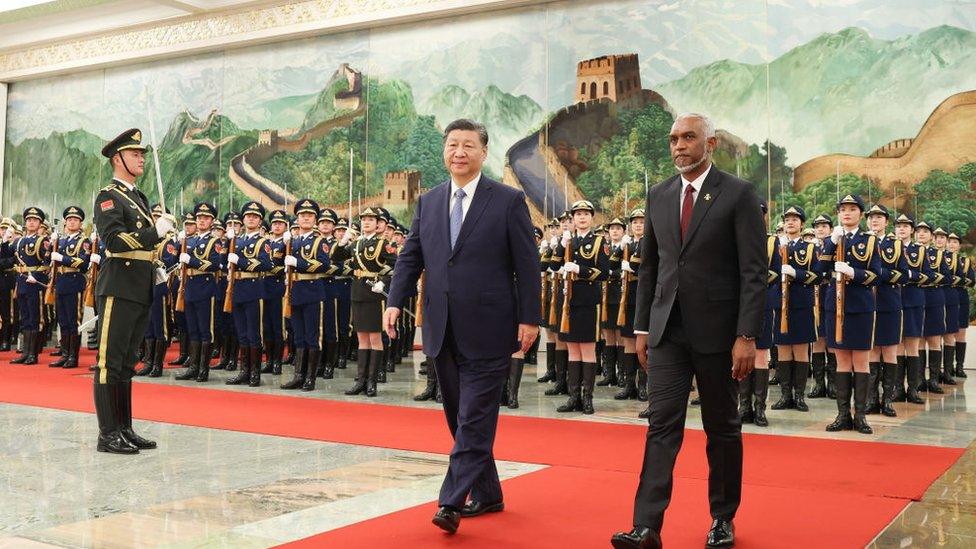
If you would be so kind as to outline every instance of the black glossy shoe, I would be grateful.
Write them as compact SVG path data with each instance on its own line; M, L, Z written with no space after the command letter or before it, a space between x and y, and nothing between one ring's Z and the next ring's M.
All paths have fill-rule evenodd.
M484 514L500 512L504 510L504 502L499 502L488 504L475 501L470 501L461 509L460 513L461 517L466 518L476 517Z
M100 452L119 454L135 454L139 453L139 449L126 440L118 430L113 432L99 435L96 449Z
M768 427L769 423L765 413L765 409L756 409L754 413L754 419L753 424L759 427Z
M460 525L461 515L459 511L442 505L432 519L432 523L449 534L454 534Z
M649 528L640 526L636 526L629 532L619 532L614 534L611 539L611 544L614 549L660 549L662 546L660 535L655 531Z
M641 419L648 419L650 416L650 406L648 406L637 415Z
M706 537L706 547L730 547L734 545L734 526L731 520L715 519Z

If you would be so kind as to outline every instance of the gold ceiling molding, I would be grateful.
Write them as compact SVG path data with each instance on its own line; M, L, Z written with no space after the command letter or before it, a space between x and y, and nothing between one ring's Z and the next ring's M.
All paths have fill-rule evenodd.
M501 8L541 3L552 0L305 0L237 12L187 17L142 27L0 53L0 83L102 67L285 39L344 31Z

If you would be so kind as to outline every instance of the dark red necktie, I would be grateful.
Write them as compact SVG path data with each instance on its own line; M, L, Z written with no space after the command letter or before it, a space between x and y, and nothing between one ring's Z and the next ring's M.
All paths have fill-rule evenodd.
M694 202L694 194L695 190L692 184L686 185L682 206L680 222L681 235L682 241L684 240L692 213Z

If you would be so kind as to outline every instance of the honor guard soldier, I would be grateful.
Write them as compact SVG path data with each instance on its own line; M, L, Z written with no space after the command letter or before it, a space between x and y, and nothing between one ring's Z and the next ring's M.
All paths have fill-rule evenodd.
M901 213L895 220L896 237L902 242L902 255L905 259L907 270L901 289L902 315L902 341L899 353L899 365L896 383L896 399L916 404L924 404L924 400L918 394L919 383L924 381L924 369L919 356L919 348L922 341L924 318L925 299L923 286L932 274L931 270L927 268L927 257L922 246L914 240L915 226L914 217Z
M350 254L348 249L349 239L345 234L340 238L336 236L335 231L338 220L337 212L325 207L320 213L318 219L319 234L327 245L330 265L326 271L324 279L325 297L322 309L322 331L320 361L316 366L318 375L325 379L332 379L339 360L339 335L341 330L339 322L338 305L340 289L335 277L341 274L343 267L343 261L348 258Z
M815 385L807 397L813 399L826 397L832 399L836 398L834 383L836 375L836 356L827 349L825 336L826 332L826 314L824 297L829 283L829 276L825 276L825 272L830 265L826 262L821 262L822 269L820 286L815 287L815 300L817 304L818 323L817 327L818 337L812 346L812 354L811 359ZM813 227L817 243L818 255L824 242L829 239L833 228L833 219L828 215L822 214L813 219ZM776 357L771 357L772 362L776 363Z
M806 385L810 368L808 346L817 340L814 292L820 281L820 266L816 246L802 241L801 232L806 219L803 207L789 206L782 215L784 234L779 237L779 243L785 250L786 261L780 261L783 285L781 299L786 299L786 319L780 318L780 325L774 328L774 340L778 348L778 360L777 367L779 383L782 395L779 401L772 405L773 410L794 409L803 412L809 411L805 398Z
M826 431L855 430L863 434L873 433L865 418L870 381L869 366L869 353L872 347L874 318L876 306L873 288L877 283L882 269L876 238L872 233L859 231L859 224L865 208L862 199L858 195L847 194L837 204L838 226L834 228L830 238L824 242L820 259L830 264L833 277L827 293L827 344L837 356L838 371L836 381L838 414L835 420L827 426ZM838 286L843 292L843 310L837 311L837 296ZM851 416L851 400L852 384L854 397L854 416ZM842 329L838 330L837 321L843 321Z
M961 378L968 378L964 370L964 365L966 349L966 331L969 324L970 299L968 289L976 285L976 268L971 258L963 255L960 249L960 237L954 233L949 233L947 240L947 249L954 254L957 265L956 273L959 281L953 286L958 295L959 305L958 330L955 336L955 363L954 376Z
M270 212L270 231L267 242L271 250L270 256L271 266L264 279L265 295L263 318L264 318L264 343L267 354L267 363L262 372L280 376L285 343L285 325L282 306L285 289L285 270L284 259L286 254L287 242L291 237L288 229L290 220L286 211L278 209Z
M942 339L946 332L947 327L945 295L942 289L949 273L945 263L943 251L936 247L931 226L923 220L916 225L916 238L923 249L927 259L923 268L923 273L929 275L924 285L925 306L923 324L923 335L927 349L921 348L919 354L924 375L927 365L929 378L926 383L923 374L921 381L920 390L936 394L943 394L944 391L939 384L942 365Z
M537 378L537 382L544 383L556 380L555 364L556 331L549 329L548 319L549 311L553 297L554 271L550 270L551 255L554 249L550 246L550 239L559 237L559 218L552 218L545 229L539 249L542 284L542 326L546 335L546 371L541 377ZM541 335L536 341L542 340Z
M188 359L189 343L189 332L184 311L177 311L175 305L181 282L178 276L174 275L170 277L169 286L170 295L174 296L173 301L173 312L174 323L178 331L179 353L178 357L166 364L184 366ZM184 215L183 222L183 230L178 236L178 244L181 248L183 242L197 233L196 218L192 212L188 212ZM177 262L180 260L177 254Z
M336 366L339 369L346 369L348 357L350 352L350 341L352 328L350 319L351 311L351 294L352 276L354 269L351 260L335 261L330 258L333 263L339 264L339 270L334 277L337 300L337 319L339 346L339 354ZM356 236L349 226L347 218L340 218L337 224L335 232L337 238L341 240L345 238L350 241L355 240Z
M956 340L955 336L959 329L959 298L957 290L962 278L959 273L959 267L956 254L948 249L948 233L940 227L934 231L936 248L943 253L943 267L946 275L942 288L945 300L945 317L946 331L943 337L942 372L940 376L941 382L946 385L957 385L953 378Z
M194 212L198 232L187 240L186 253L180 253L179 262L187 266L184 294L185 314L188 331L189 351L188 358L183 371L176 375L176 380L189 380L194 379L198 382L208 382L211 356L211 346L214 335L214 314L217 291L216 275L220 268L224 254L223 243L213 232L212 228L217 215L217 209L211 204L202 202L195 205Z
M86 278L91 250L91 243L81 234L81 224L85 218L85 213L80 207L70 206L63 211L65 233L59 238L56 252L52 250L51 257L52 268L57 270L55 303L60 335L61 359L51 364L51 367L77 368L81 339L77 331L83 315L82 295L87 282Z
M154 283L159 275L153 261L153 250L175 226L176 219L167 214L154 221L145 195L135 187L134 180L143 173L145 148L140 144L141 132L135 128L121 134L102 149L103 156L110 159L114 176L112 183L100 190L94 203L94 223L104 251L95 288L98 312L99 354L95 378L95 408L99 424L98 451L127 454L157 447L156 443L138 436L132 429L131 380L137 358L136 353L148 322Z
M168 302L170 277L168 275L165 280L157 280L153 290L153 300L150 311L149 321L145 337L145 367L137 371L136 376L162 377L163 363L169 341L170 308ZM169 233L156 247L156 267L169 273L178 262L179 246L175 230ZM155 221L165 213L161 204L155 204L152 208L152 216Z
M554 396L568 394L567 376L568 364L568 351L564 341L560 336L560 322L562 315L564 283L564 273L560 270L564 260L564 248L562 244L562 237L573 228L572 217L567 209L559 216L559 229L556 235L550 238L550 247L552 251L550 255L549 269L553 272L553 290L551 294L550 308L548 312L548 325L547 334L551 332L555 341L554 366L556 379L554 387L545 391L545 395Z
M10 361L15 364L36 364L39 351L41 322L43 318L43 293L49 280L48 273L50 258L50 241L39 234L39 228L46 215L40 208L28 207L23 213L26 234L17 240L15 249L16 269L18 273L16 285L16 294L20 315L20 326L23 334L22 347L22 355L18 358Z
M219 225L215 223L217 236L221 238L220 242L223 253L221 260L221 270L216 273L217 281L217 289L214 316L214 327L215 337L211 352L211 358L220 357L220 361L212 368L216 370L232 371L237 370L239 346L233 315L224 311L224 299L227 293L228 281L228 264L226 258L230 248L229 244L232 237L240 235L241 231L241 218L237 212L228 212L223 219L223 235L219 229Z
M903 319L902 286L909 281L909 269L901 240L886 233L890 215L886 207L876 203L867 212L868 228L877 238L882 268L875 291L876 309L874 328L874 346L870 355L870 386L867 414L881 413L891 418L897 415L891 404L896 401L896 386L898 382L898 349L902 339ZM879 392L879 383L883 390Z
M359 214L363 234L352 244L352 262L355 267L351 296L352 302L352 323L357 335L358 349L356 383L352 388L346 391L345 395L356 395L365 393L368 397L376 396L376 385L383 360L382 318L385 307L385 289L395 264L396 256L388 247L378 228L382 213L374 208L368 207Z
M16 280L17 276L15 271L16 259L14 255L15 224L13 220L4 216L0 222L0 273L0 352L5 352L11 350L11 339L15 339L17 333L14 329L17 320L14 314L14 303L13 294L16 287Z
M604 283L604 302L601 308L601 326L603 338L605 342L602 352L603 379L596 384L600 386L615 386L617 382L617 369L622 361L623 355L623 341L620 336L620 329L618 325L623 284L623 280L627 274L621 270L626 245L630 243L630 238L626 233L626 223L618 217L611 220L607 225L609 240L610 269L607 279Z
M239 374L225 382L229 385L237 385L247 382L252 387L260 386L262 333L263 329L263 310L266 286L263 278L272 268L272 249L268 239L260 234L261 225L264 220L265 210L260 203L253 201L244 204L241 211L243 222L243 233L234 235L231 241L234 249L227 256L228 265L233 265L232 289L224 298L232 302L232 316L236 331L236 339L240 349Z
M321 323L323 302L325 298L325 274L330 266L327 242L314 230L320 207L312 199L303 199L295 204L294 210L299 226L299 234L291 239L292 255L286 256L285 265L292 268L291 311L291 324L293 332L295 349L293 379L280 387L286 390L301 389L306 392L315 389L316 369L320 359Z
M599 338L602 282L606 279L609 271L609 247L602 237L594 234L591 227L595 210L589 201L581 200L574 203L571 208L575 229L572 234L564 234L561 243L564 250L567 246L571 249L565 255L571 260L563 263L561 269L565 276L564 296L568 296L568 310L563 310L563 319L568 318L568 324L561 322L559 337L567 344L568 357L567 380L569 398L566 404L557 408L557 412L582 411L585 415L594 413L592 401L596 372L596 342Z
M622 296L621 300L626 302L624 308L625 315L623 323L619 324L621 338L623 342L623 355L620 364L619 384L622 389L614 395L614 399L621 400L636 399L643 402L647 400L647 373L639 367L636 352L636 338L633 330L636 307L637 279L637 272L640 266L645 224L645 212L643 208L636 208L629 215L630 228L632 241L626 247L624 254L626 261L622 261L620 268L626 280L626 297ZM646 418L649 413L649 407L639 414L641 418Z

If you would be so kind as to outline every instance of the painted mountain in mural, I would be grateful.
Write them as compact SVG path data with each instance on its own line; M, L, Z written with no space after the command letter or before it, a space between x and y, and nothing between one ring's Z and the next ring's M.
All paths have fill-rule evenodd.
M852 28L823 35L786 53L769 65L769 97L771 112L771 140L786 144L791 162L797 164L818 155L833 152L868 155L881 143L914 135L932 110L953 93L976 88L976 33L950 26L939 26L891 41L872 38L864 29ZM718 124L753 142L764 142L767 134L767 119L764 115L767 83L765 66L722 60L692 70L684 77L655 87L677 111L699 110L714 114Z

